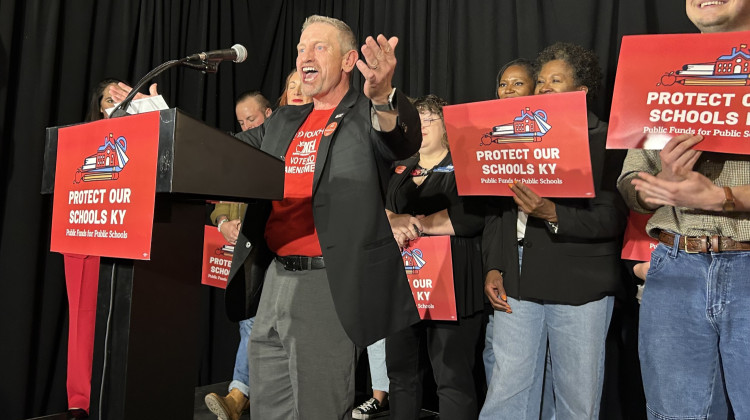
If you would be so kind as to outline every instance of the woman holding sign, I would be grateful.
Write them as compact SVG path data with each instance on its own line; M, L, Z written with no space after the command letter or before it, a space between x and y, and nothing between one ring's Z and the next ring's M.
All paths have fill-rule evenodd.
M501 99L533 95L536 79L535 80L536 72L535 63L525 58L517 58L507 63L501 67L497 75L496 82L496 98ZM492 307L487 306L485 309L488 314L488 321L486 327L486 331L484 349L482 354L485 371L485 376L487 384L490 382L495 361L494 353L492 349L494 316Z
M484 233L485 292L495 310L493 344L496 360L485 403L479 417L483 419L539 419L547 346L550 352L556 419L598 419L604 371L605 340L613 307L613 294L620 284L620 236L624 229L627 211L615 185L622 163L621 157L605 151L607 124L588 112L588 134L595 198L548 199L539 196L522 182L509 185L514 194L513 199L499 199L491 206ZM543 50L538 57L540 69L537 79L535 94L586 91L589 101L602 81L596 54L574 44L558 43Z
M415 106L420 113L423 139L419 153L408 160L397 162L387 193L386 208L395 238L402 247L422 235L450 235L457 321L439 321L425 320L386 338L386 358L390 387L391 419L418 419L421 407L421 373L419 369L419 348L426 345L436 381L440 415L447 419L476 419L478 410L473 375L476 348L480 338L483 305L480 243L484 221L483 204L475 198L458 197L442 111L445 101L433 95L415 100ZM437 283L441 279L430 279Z

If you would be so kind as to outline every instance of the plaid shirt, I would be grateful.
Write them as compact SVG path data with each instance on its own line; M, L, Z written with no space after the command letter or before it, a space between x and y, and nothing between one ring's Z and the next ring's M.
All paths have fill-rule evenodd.
M659 231L664 230L687 236L696 236L717 235L726 236L738 241L750 241L750 212L738 212L726 213L670 206L661 206L655 210L646 227L648 234L652 237L658 237ZM734 186L750 184L750 156L704 152L694 166L694 170L706 176L718 186ZM618 188L630 208L642 213L651 213L652 211L642 207L636 197L636 192L631 182L638 172L645 172L655 175L661 171L661 163L658 150L633 149L628 151L618 183Z

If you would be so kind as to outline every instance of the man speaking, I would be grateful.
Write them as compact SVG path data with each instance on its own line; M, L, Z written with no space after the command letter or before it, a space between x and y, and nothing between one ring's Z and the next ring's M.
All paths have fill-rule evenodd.
M398 249L385 214L383 198L392 161L406 158L419 150L421 139L419 114L404 95L392 87L397 38L368 37L361 49L364 60L360 62L353 32L344 22L329 17L311 16L304 22L297 52L296 67L302 78L302 94L313 97L312 105L278 108L262 126L238 134L239 139L285 160L284 200L251 202L237 243L226 293L228 315L236 321L256 315L249 346L251 373L250 411L253 419L286 419L295 418L328 419L350 418L354 399L354 375L358 349L419 320ZM363 93L351 88L350 81L355 64L365 79Z

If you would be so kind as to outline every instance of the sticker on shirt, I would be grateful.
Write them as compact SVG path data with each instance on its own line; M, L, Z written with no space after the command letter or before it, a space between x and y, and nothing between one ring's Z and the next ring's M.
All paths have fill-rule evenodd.
M337 122L332 122L325 128L324 132L324 136L331 136L336 129L338 124Z
M407 167L403 165L400 165L395 168L395 173L397 174L401 174L405 171Z

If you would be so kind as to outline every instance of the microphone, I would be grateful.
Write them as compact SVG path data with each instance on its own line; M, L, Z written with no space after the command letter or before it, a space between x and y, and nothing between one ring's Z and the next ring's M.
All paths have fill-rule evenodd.
M231 60L237 63L243 62L247 57L247 51L245 47L240 44L235 44L229 49L217 50L199 53L188 56L185 60L190 61L200 61L204 62L209 61L220 61Z
M131 91L121 103L117 105L110 115L110 118L123 116L127 115L126 110L130 103L141 88L149 81L167 69L177 66L184 66L199 70L205 73L213 73L217 72L219 63L226 60L231 60L237 63L243 62L247 57L247 51L245 47L239 44L236 44L229 49L211 51L194 54L182 59L176 60L171 60L161 64L148 73L135 85Z

